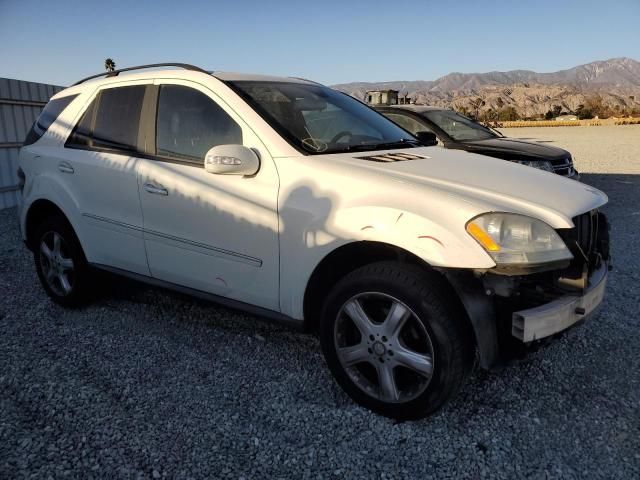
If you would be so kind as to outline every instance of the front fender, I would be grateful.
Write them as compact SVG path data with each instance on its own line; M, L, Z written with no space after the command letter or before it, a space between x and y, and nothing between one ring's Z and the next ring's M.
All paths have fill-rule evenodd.
M479 269L493 268L495 264L486 252L462 229L450 226L445 227L430 219L410 211L381 207L358 206L341 210L336 213L333 226L341 238L349 238L357 241L362 240L374 241L393 245L410 252L422 259L430 265L436 267Z
M463 229L457 233L417 214L393 208L362 206L339 209L329 215L311 215L307 212L282 210L284 228L281 232L281 311L294 318L303 319L304 291L316 267L335 250L348 244L365 241L392 245L415 255L434 267L477 269L493 268L495 264L482 248Z

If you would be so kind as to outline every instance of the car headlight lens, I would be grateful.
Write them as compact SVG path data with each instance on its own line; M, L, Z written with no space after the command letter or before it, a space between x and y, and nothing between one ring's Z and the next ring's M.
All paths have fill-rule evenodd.
M537 219L518 214L504 213L487 213L473 219L467 223L466 230L489 254L498 265L529 264L540 264L572 259L573 256L563 241L555 230L545 223Z
M516 160L515 163L517 163L546 171L553 172L554 170L551 162L542 160L541 161L535 160Z

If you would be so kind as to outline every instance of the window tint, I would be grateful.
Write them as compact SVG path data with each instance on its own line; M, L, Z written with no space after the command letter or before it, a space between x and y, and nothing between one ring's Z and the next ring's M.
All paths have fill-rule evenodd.
M34 143L43 135L62 112L78 95L70 95L49 101L29 131L25 140L24 145L29 145Z
M433 132L430 128L424 125L412 118L406 115L394 113L385 113L384 115L395 123L403 128L408 131L414 134L420 131L424 131Z
M471 119L450 110L436 110L432 111L425 111L422 115L427 118L441 129L454 140L459 141L466 141L481 140L498 137L497 135L489 129Z
M143 85L138 86L121 87L103 90L100 95L92 138L92 147L127 150L136 150L141 111L146 87Z
M242 132L240 127L235 123L231 117L206 95L198 91L187 87L174 85L161 86L158 102L156 146L158 155L176 157L196 162L201 164L207 151L214 146L229 144L242 144Z
M91 133L95 110L98 99L96 98L85 112L71 134L65 145L66 146L70 146L89 147L91 142Z
M136 151L141 112L143 103L146 86L141 86L120 87L104 90L96 98L85 112L67 141L65 146L72 146L88 148L102 148L112 150Z

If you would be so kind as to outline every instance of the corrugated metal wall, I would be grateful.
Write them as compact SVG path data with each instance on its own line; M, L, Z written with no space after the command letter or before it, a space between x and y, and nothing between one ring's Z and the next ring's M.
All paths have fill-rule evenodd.
M18 151L29 129L50 97L64 87L10 79L0 78L0 209L16 205L20 197L17 189L18 179L16 174L18 163Z

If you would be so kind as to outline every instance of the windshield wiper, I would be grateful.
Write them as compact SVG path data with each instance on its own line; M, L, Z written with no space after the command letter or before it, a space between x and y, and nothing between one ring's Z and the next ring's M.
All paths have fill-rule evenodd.
M346 152L355 151L368 151L383 150L397 148L411 148L416 146L420 146L421 144L418 140L408 139L402 139L397 141L372 144L359 144L347 146L338 150L331 152L342 151Z

